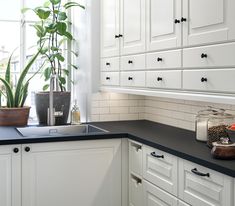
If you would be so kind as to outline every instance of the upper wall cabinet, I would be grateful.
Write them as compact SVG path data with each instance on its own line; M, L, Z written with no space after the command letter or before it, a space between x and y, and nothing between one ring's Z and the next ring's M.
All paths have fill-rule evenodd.
M147 50L149 51L165 49L170 48L181 47L181 0L147 0L147 26L146 24L147 32Z
M101 56L104 57L115 56L119 55L119 50L120 45L119 40L119 9L120 5L119 0L101 0L101 51Z
M144 52L145 50L145 0L121 0L121 11L120 9L121 15L121 54L129 54L133 53Z
M222 41L231 40L235 39L235 26L234 22L235 16L235 0L183 0L183 46L193 45L213 43Z

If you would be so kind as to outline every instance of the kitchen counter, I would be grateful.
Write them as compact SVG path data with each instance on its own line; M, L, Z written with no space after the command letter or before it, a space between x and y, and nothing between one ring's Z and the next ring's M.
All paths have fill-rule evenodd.
M201 165L217 171L230 176L235 177L235 160L221 160L213 159L210 153L210 149L206 145L205 143L199 142L195 140L195 132L165 125L145 120L138 120L136 121L125 121L107 122L103 122L89 123L93 125L109 131L108 133L94 133L86 135L76 136L68 136L58 137L54 136L46 137L22 137L14 128L4 127L0 127L0 145L13 144L20 144L33 143L46 142L65 141L88 140L100 139L121 138L128 138L139 142L156 148Z

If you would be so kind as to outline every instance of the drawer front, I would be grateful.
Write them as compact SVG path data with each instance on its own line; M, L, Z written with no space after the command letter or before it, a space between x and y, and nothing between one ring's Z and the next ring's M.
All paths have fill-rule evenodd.
M179 70L175 71L158 71L146 72L146 85L147 87L156 88L176 89L181 89L181 76L182 72Z
M147 54L146 59L147 69L155 69L172 68L180 68L181 66L181 50L175 50L173 51L160 52L152 53Z
M139 179L134 176L130 175L129 188L129 206L143 206L143 185L141 179Z
M183 65L185 68L194 67L214 67L214 66L218 67L222 67L235 66L235 43L229 43L227 44L218 45L199 47L195 48L185 49L183 51Z
M235 75L235 69L223 69L215 70L217 69L213 69L209 70L199 70L183 71L183 88L189 90L210 91L214 92L218 92L235 93L235 83L234 79Z
M144 180L143 182L144 198L144 206L177 206L178 204L177 198L162 190L158 187L155 186L148 182Z
M145 85L145 72L121 72L121 84L122 86L135 87L144 87Z
M179 159L179 197L186 202L194 206L213 206L211 205L218 206L231 206L232 204L231 196L232 188L232 182L233 178L227 176L217 172L185 160ZM205 176L199 176L202 175L207 175Z
M143 175L145 179L161 188L170 193L174 195L177 195L177 176L178 170L177 165L178 159L177 157L164 152L147 146L143 146Z
M139 55L125 56L121 57L121 70L144 70L145 68L145 54L143 54Z
M142 153L143 155L142 148L142 144L136 142L130 141L129 144L129 165L130 173L135 175L139 175L137 176L142 177Z
M101 83L102 85L117 86L119 85L119 72L101 72Z
M120 63L120 58L118 57L114 57L116 58L107 58L101 59L101 71L119 71Z

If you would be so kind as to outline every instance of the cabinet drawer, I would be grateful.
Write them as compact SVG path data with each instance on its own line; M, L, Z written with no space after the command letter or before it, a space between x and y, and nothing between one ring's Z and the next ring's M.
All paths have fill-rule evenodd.
M119 72L101 72L101 84L103 85L118 86L119 84Z
M130 175L129 188L129 206L143 206L143 187L142 180L132 175Z
M181 50L174 50L176 51L171 51L161 52L151 53L147 54L146 59L147 65L147 69L154 69L171 68L180 68L181 66Z
M130 86L137 87L144 87L145 85L145 72L121 72L121 85L124 86L128 86L132 87Z
M145 68L145 54L143 54L139 55L125 56L121 57L121 70L144 70Z
M161 188L174 195L177 195L177 175L178 171L177 164L178 159L177 157L159 150L147 146L143 146L143 176L145 179Z
M129 144L129 159L130 173L136 175L138 175L140 178L142 175L142 144L136 142L130 141Z
M216 45L193 48L185 49L183 51L183 65L185 68L196 67L214 67L214 66L218 67L222 67L235 66L235 43L229 43L227 44Z
M144 206L176 206L178 205L178 201L177 198L164 191L148 182L144 180L143 182L144 198Z
M181 73L183 73L179 70L175 71L160 71L146 72L146 86L148 87L155 88L180 89L181 87Z
M234 79L235 75L235 69L221 69L215 70L217 69L212 69L210 70L199 70L183 71L183 87L184 89L193 90L210 91L215 92L220 92L235 93L235 83Z
M109 58L101 59L101 71L119 71L120 62L120 58L118 57L114 57L116 58Z
M232 206L231 198L232 186L232 182L233 178L227 176L217 172L188 161L180 159L179 162L179 197L186 202L194 206L212 206L210 205L219 206Z

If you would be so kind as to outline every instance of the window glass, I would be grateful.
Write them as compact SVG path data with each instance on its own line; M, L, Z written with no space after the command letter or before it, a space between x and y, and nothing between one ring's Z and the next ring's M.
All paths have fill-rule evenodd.
M0 0L0 20L20 20L21 16L21 1L19 0ZM2 32L2 29L1 30Z

